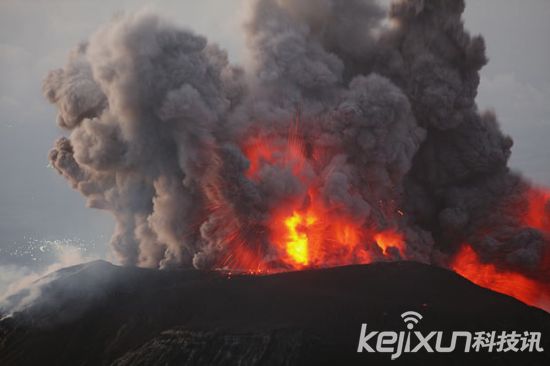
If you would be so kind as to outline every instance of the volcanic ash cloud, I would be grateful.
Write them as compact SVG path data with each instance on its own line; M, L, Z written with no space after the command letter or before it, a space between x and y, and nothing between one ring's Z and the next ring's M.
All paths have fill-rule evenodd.
M396 1L387 12L373 1L316 1L258 0L245 27L251 61L248 70L229 64L226 52L199 35L180 28L147 11L115 18L70 53L66 66L50 72L44 83L44 94L58 109L58 124L70 133L57 141L49 156L53 167L86 197L88 206L111 211L117 224L110 244L123 264L151 267L192 266L199 268L226 268L268 271L405 259L450 266L460 248L472 248L481 261L543 283L549 283L550 194L533 187L506 167L513 140L501 133L494 113L480 112L475 103L480 70L486 62L484 40L465 31L461 18L464 0Z

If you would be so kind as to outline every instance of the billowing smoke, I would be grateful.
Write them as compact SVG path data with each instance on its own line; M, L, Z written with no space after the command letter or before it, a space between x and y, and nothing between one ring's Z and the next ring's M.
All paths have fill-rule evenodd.
M50 72L43 87L46 97L59 108L58 124L71 133L58 140L50 155L51 164L87 198L88 206L111 211L118 225L110 243L123 264L152 267L193 266L200 268L250 268L261 262L277 266L280 246L273 244L273 224L284 207L305 209L316 204L330 218L344 217L365 232L376 233L392 230L403 235L407 245L379 248L364 235L360 247L346 254L349 262L384 259L405 259L447 265L460 246L468 242L483 261L539 279L548 280L548 223L533 226L527 219L533 187L506 167L513 140L501 133L494 113L479 111L475 103L480 71L487 61L483 38L470 36L461 22L464 0L403 0L394 2L388 13L373 0L256 0L245 31L251 59L247 71L228 63L227 53L198 34L180 28L149 12L117 17L72 52L64 68ZM331 264L331 253L320 253L323 263ZM545 219L549 218L550 204L543 202Z

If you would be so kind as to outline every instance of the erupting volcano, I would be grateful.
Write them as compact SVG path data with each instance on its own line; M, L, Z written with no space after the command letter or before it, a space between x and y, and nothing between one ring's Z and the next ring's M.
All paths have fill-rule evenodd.
M270 221L265 225L268 232L268 242L274 254L270 263L263 262L263 257L257 257L256 269L262 271L272 271L293 269L297 270L309 267L322 267L352 264L371 263L375 257L381 255L391 257L388 251L404 247L404 237L396 230L388 229L384 230L371 226L365 220L343 213L340 207L323 198L320 192L324 183L324 176L317 172L325 170L330 163L329 153L304 141L299 130L299 119L296 119L284 138L254 137L242 147L249 162L245 175L254 182L262 182L261 169L278 169L284 171L303 185L303 191L288 200L282 200L276 204L270 213ZM244 245L236 251L246 251L248 246ZM247 253L245 257L250 258L253 253Z
M88 206L110 211L117 222L111 245L121 264L155 268L192 267L199 269L222 269L264 273L384 261L410 260L451 268L478 283L547 309L550 277L550 196L507 167L513 140L501 132L495 113L480 111L475 103L480 70L487 62L483 37L468 34L461 18L465 5L463 0L398 0L385 10L375 0L323 1L256 0L245 28L249 51L246 69L230 64L226 52L203 37L147 12L115 17L71 53L66 67L50 72L44 84L44 95L59 108L58 124L71 134L58 140L50 155L51 165L87 198ZM512 290L519 283L524 291Z

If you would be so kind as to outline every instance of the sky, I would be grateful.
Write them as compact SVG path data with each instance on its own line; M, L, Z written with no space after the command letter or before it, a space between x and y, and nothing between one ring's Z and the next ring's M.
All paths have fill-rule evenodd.
M134 11L148 6L174 22L204 35L227 50L232 61L238 63L246 62L245 43L240 29L247 10L246 0L167 0L163 1L127 0L92 1L74 0L1 0L0 5L0 277L0 287L11 279L2 269L7 267L26 272L49 267L69 252L74 260L107 256L107 244L113 228L113 221L107 213L86 208L84 198L72 189L48 164L47 155L55 140L65 133L55 125L56 109L41 95L41 84L48 71L62 66L69 51L117 13ZM503 130L514 138L515 143L511 160L511 167L539 185L550 186L550 100L550 0L468 0L464 17L467 28L474 34L482 34L485 38L490 62L482 72L478 98L480 109L495 109ZM81 254L74 255L75 247Z

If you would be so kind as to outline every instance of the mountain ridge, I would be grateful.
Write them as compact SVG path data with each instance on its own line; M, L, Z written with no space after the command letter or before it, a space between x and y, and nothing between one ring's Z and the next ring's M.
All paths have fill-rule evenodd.
M181 365L229 365L237 363L245 365L288 365L344 363L352 365L371 362L397 364L386 354L360 354L356 352L362 323L367 323L370 329L401 331L404 327L400 314L411 309L424 315L419 330L522 331L542 331L542 347L550 350L550 314L526 305L511 297L482 288L448 270L414 262L386 262L256 276L218 271L174 270L162 271L131 267L118 267L107 262L98 261L63 269L51 275L52 279L44 284L34 302L0 322L0 365L30 365L45 359L57 364L86 365ZM547 351L540 353L507 354L501 353L472 354L454 353L449 355L421 353L404 356L402 362L427 364L477 362L484 364L520 363L527 365L542 365L550 360Z

